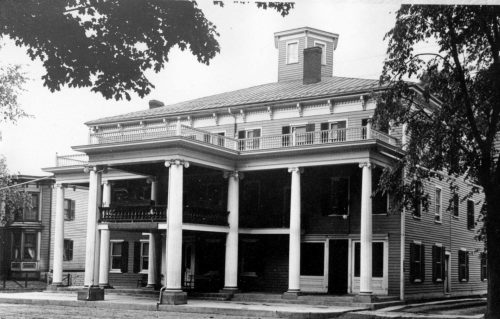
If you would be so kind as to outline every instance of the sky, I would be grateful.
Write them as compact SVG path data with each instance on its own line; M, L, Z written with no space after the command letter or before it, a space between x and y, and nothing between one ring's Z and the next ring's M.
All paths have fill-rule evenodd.
M339 34L338 47L334 54L334 76L378 79L381 71L387 45L383 38L395 23L395 13L401 4L398 0L295 0L295 7L288 16L284 17L272 10L257 9L254 4L237 4L227 0L224 8L214 5L211 0L197 0L198 5L204 12L207 18L215 24L220 35L218 39L221 51L208 65L200 64L189 51L172 50L166 67L159 73L146 73L156 89L143 99L133 94L131 101L108 100L86 88L65 88L52 94L43 84L41 78L45 72L40 61L31 61L26 53L26 48L15 47L9 39L4 39L0 51L0 65L19 64L30 79L19 97L20 104L32 117L19 120L15 125L1 123L0 153L6 157L8 167L11 173L35 175L47 175L41 168L54 167L56 152L60 155L73 154L72 146L88 144L88 128L83 122L109 116L147 109L149 100L156 99L168 104L271 82L277 81L277 50L274 45L274 32L307 26Z

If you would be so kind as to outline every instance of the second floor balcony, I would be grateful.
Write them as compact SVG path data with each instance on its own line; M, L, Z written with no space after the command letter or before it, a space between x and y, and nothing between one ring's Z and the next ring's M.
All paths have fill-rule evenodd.
M375 130L369 127L364 126L305 132L293 132L289 134L267 135L248 138L238 139L198 129L184 125L146 127L130 129L123 129L108 131L92 131L89 136L89 145L116 144L134 142L149 140L161 140L177 138L189 139L213 146L240 152L250 152L258 150L277 149L310 146L325 144L336 144L374 139L388 144L394 146L399 146L399 140L392 136Z
M100 217L99 221L105 223L123 223L146 222L167 222L167 206L163 205L132 205L128 206L124 205L123 206L101 207L100 210ZM198 207L190 207L186 206L183 211L183 222L186 223L210 225L223 226L228 226L227 216L228 218L228 212L214 209Z

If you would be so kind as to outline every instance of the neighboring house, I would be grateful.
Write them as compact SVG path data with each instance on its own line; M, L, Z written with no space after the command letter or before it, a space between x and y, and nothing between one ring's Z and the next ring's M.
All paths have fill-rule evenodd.
M9 278L16 279L27 278L36 279L45 278L45 274L49 271L49 266L50 252L49 248L50 238L52 187L53 179L39 176L18 175L15 180L23 190L29 193L31 197L31 208L27 208L17 215L12 223L3 229L5 237L5 242L0 248L0 256L2 261L0 263L1 273L7 273Z
M474 240L482 196L477 194L468 201L457 200L450 192L450 180L437 178L425 181L423 188L430 196L429 211L406 211L390 214L390 196L372 196L382 170L404 153L402 143L406 138L400 126L381 133L370 126L376 103L370 97L372 92L382 90L377 80L332 77L334 51L338 41L337 34L306 27L275 33L275 44L278 51L278 82L271 83L166 106L153 100L147 110L100 119L86 123L91 130L89 144L72 147L89 157L80 162L59 156L60 163L46 170L55 174L58 189L53 200L54 277L71 270L84 270L83 285L110 286L165 285L167 294L184 301L182 290L283 292L287 299L302 293L355 294L358 301L370 301L374 295L394 295L402 299L477 294L486 290L483 244ZM62 221L67 206L64 198L74 201L74 221ZM471 187L465 182L454 178L461 199ZM72 240L73 261L63 261L68 245Z

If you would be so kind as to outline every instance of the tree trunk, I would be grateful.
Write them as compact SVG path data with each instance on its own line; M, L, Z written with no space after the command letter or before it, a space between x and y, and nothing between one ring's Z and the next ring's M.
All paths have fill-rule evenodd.
M487 250L488 288L487 309L485 317L487 319L500 319L500 235L500 185L494 185L491 190L486 190L485 194L487 206L486 227L486 232L487 242L486 246Z

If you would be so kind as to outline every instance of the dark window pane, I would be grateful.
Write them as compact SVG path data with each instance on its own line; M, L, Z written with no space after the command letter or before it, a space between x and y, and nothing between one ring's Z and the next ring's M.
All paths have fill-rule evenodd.
M360 275L360 244L361 243L357 242L355 244L355 251L354 274L355 277L359 277Z
M383 277L383 272L384 254L384 250L383 243L380 242L376 242L372 244L372 257L373 255L372 264L372 276L375 277Z
M301 243L301 275L310 276L324 276L324 243Z

